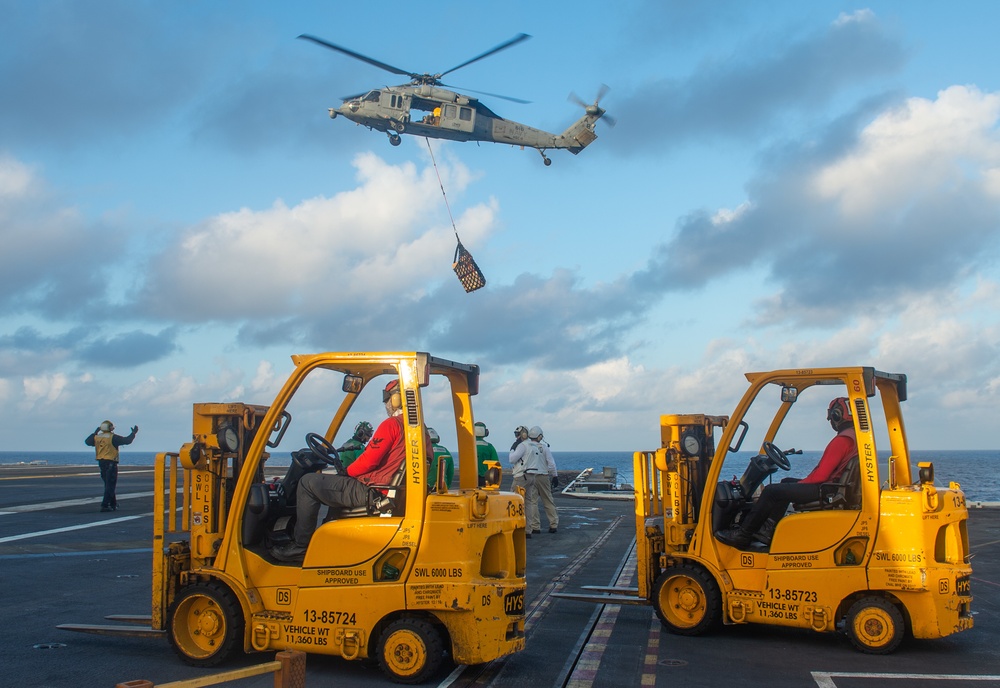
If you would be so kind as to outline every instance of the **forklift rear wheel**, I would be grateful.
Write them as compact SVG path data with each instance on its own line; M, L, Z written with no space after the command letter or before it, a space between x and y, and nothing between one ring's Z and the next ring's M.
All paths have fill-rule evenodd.
M382 671L395 682L407 684L422 683L438 671L441 665L444 653L444 644L440 633L432 624L422 619L404 618L391 622L380 638L378 645L378 661Z
M847 616L847 633L853 645L863 653L884 655L893 652L902 641L904 633L904 622L902 614L892 602L882 597L864 597L856 602L850 607Z
M168 620L168 636L171 644L180 657L190 665L202 667L215 666L233 654L242 644L244 621L240 605L228 588L218 583L209 583L190 586L182 590L170 609Z
M663 571L654 584L653 601L656 613L662 624L673 634L692 636L700 635L714 627L721 618L721 596L717 583L711 575L703 569L690 566L672 566Z

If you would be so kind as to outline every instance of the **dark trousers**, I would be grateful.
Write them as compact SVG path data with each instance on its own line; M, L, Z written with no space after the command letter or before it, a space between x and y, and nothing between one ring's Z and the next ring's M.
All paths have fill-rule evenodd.
M118 462L109 460L99 460L100 472L105 488L101 508L113 508L117 507L116 494L116 489L118 473Z
M326 475L317 472L304 475L299 482L296 493L296 522L294 530L294 541L303 547L307 546L316 528L320 507L324 504L336 508L353 508L367 505L369 487L355 478L344 475Z
M788 481L769 485L765 487L747 517L740 525L741 530L750 536L757 531L769 517L777 521L783 517L790 503L805 503L819 500L821 495L819 483L802 483L794 481L796 479L784 479Z

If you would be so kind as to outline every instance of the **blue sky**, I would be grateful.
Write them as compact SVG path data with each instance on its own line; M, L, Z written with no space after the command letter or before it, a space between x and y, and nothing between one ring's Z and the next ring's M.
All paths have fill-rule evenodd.
M483 366L476 413L502 445L516 424L539 424L557 450L627 450L656 448L660 413L729 413L744 390L746 370L862 364L909 374L908 428L913 449L996 448L986 420L1000 413L997 240L1000 229L1000 85L995 66L996 3L804 2L438 3L432 12L418 3L74 2L0 0L0 402L8 450L74 450L102 418L143 428L134 450L174 450L189 436L191 402L241 400L267 404L291 368L289 355L324 350L422 350ZM611 89L601 102L618 125L597 124L598 140L578 156L554 150L547 168L536 151L486 144L432 142L459 233L490 281L486 289L465 295L451 270L454 236L424 141L410 136L393 148L384 135L326 115L344 96L401 79L294 37L311 33L407 70L446 70L521 32L533 39L449 75L448 84L530 100L525 105L481 97L500 116L559 133L582 113L568 93L590 101L604 83ZM806 448L821 448L828 435L821 414Z

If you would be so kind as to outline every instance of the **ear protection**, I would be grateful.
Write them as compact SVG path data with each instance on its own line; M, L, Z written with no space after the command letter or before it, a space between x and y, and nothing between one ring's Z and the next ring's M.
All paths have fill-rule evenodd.
M849 400L845 397L839 397L832 400L828 408L827 420L831 421L833 424L838 425L845 420L852 420L851 410L849 404Z
M386 402L390 403L394 411L402 408L401 397L399 389L399 380L391 380L385 387L383 391L383 402L386 403Z
M112 432L114 428L113 423L109 420L104 420L100 425L100 430L103 432Z
M483 438L488 437L490 431L486 427L484 423L480 422L476 422L474 425L474 430L476 438Z

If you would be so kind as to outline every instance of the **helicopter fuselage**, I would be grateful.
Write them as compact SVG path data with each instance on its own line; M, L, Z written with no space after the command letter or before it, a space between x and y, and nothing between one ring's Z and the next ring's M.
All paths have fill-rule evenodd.
M553 148L565 149L577 154L597 138L593 127L606 113L599 105L600 92L592 105L575 99L585 109L585 114L561 134L554 134L499 117L475 98L448 90L441 79L446 75L527 40L530 36L522 33L452 68L439 73L419 73L402 69L315 36L303 34L299 37L391 73L409 77L411 83L371 90L362 95L345 99L341 107L329 108L330 117L335 119L339 115L366 127L387 133L393 146L401 144L400 134L406 133L425 137L461 141L485 141L538 149L546 166L552 164L544 151ZM504 96L495 96L516 102L528 102ZM614 120L610 117L606 121L613 126Z
M399 134L405 133L425 137L459 141L484 141L535 148L543 152L547 149L565 149L577 154L596 138L594 124L604 111L586 114L561 135L548 132L500 117L477 99L430 85L417 85L410 87L391 87L372 90L363 95L345 100L341 106L329 110L331 117L342 116L368 128L388 133L394 146L399 144Z

